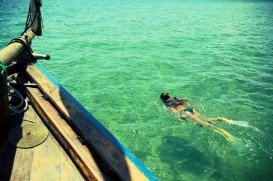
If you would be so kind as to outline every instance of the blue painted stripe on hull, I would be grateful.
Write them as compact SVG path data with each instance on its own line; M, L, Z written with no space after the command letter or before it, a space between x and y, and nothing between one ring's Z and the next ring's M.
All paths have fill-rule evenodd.
M36 67L56 86L64 95L68 99L75 104L78 109L81 110L84 115L88 118L89 118L90 122L94 125L111 141L126 157L130 159L145 176L150 180L155 181L160 179L156 178L150 170L132 153L114 137L100 122L93 117L91 113L90 113L64 88L43 68L40 64L36 63Z

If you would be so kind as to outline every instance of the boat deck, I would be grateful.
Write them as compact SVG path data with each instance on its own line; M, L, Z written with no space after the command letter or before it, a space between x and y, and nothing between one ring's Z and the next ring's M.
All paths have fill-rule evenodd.
M1 140L0 161L0 176L1 180L84 180L80 173L72 161L53 136L50 131L46 141L36 147L28 149L23 149L17 148L9 143L7 135ZM12 127L24 124L25 121L42 122L41 120L32 107L30 105L28 111L24 114L22 118L11 118Z
M1 136L0 148L0 176L1 180L85 180L71 159L63 149L58 142L49 130L49 134L46 140L41 144L33 148L25 149L17 148L10 144L7 134ZM10 118L10 130L16 126L20 125L24 125L28 121L42 124L46 127L36 112L30 104L28 110L24 113Z

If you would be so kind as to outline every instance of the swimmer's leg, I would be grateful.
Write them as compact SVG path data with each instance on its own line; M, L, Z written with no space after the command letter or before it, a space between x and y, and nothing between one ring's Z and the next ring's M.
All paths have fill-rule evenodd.
M234 125L242 127L247 127L252 128L256 130L258 129L254 127L249 125L248 122L244 121L237 121L225 118L226 117L218 117L216 118L210 118L209 120L213 121L217 121L232 125Z
M229 124L234 124L234 121L226 118L224 117L218 117L216 118L210 118L206 119L206 121L211 122L211 123L215 121L217 121Z
M205 128L208 128L219 134L223 136L229 141L233 141L234 139L234 137L229 133L223 129L213 125L211 120L210 119L206 119L199 117L195 115L190 114L192 113L185 112L185 114L180 115L180 119L183 116L188 119L198 123L201 126ZM214 120L218 120L218 118L214 118Z
M221 128L211 125L210 128L215 132L223 136L229 141L233 141L234 139L234 137L229 133L225 130Z
M234 139L234 137L229 133L227 131L212 124L210 123L212 123L209 119L205 119L197 118L195 117L194 121L198 123L199 123L200 126L211 129L213 131L223 136L229 141L233 141Z

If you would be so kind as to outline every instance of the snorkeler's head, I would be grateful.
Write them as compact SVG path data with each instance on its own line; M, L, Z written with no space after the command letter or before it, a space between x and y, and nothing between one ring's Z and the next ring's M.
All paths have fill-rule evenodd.
M170 98L169 93L162 93L160 96L161 100L164 102L165 102Z

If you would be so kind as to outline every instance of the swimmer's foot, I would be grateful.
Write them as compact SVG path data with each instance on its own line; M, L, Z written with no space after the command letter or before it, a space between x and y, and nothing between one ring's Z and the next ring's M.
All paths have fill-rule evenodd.
M224 117L217 117L216 120L224 123L230 124L234 124L234 121L226 118Z
M213 123L215 121L225 122L226 121L222 121L224 120L219 117L215 118L209 118L205 120L209 123Z

